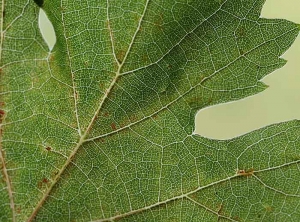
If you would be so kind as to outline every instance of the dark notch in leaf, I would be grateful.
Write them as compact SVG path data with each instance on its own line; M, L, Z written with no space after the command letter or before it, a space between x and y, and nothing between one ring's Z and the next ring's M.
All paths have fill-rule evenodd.
M34 0L35 3L40 7L42 7L44 2L44 0Z

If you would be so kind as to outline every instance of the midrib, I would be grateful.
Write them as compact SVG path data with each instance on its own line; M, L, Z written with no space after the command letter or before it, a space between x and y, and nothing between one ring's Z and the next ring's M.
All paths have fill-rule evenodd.
M53 182L36 207L32 214L27 221L32 221L40 208L41 208L43 204L49 195L52 189L60 179L65 170L72 161L73 158L83 143L97 139L120 131L128 127L125 127L107 134L98 137L87 139L86 138L96 119L103 105L110 94L118 79L124 74L130 73L133 71L129 71L125 73L121 73L122 68L124 65L132 47L135 39L139 30L147 8L148 4L150 0L147 0L143 13L139 21L137 29L132 38L132 40L123 59L122 63L118 63L118 69L115 76L112 81L110 85L101 99L100 103L87 128L84 132L80 137L79 141L67 160L55 178ZM216 71L211 75L205 78L198 84L192 88L187 92L185 94L197 86L201 85L219 72L247 54L259 47L269 42L269 40L255 47L247 52L243 55L241 55L237 58L225 66ZM191 194L192 192L186 194L172 198L162 202L157 203L152 206L147 207L147 209L172 201L174 198L179 199L183 197ZM118 215L118 216L106 219L103 219L103 221L117 219L122 215ZM125 216L131 215L131 214L140 212L140 210L136 210L124 215ZM182 96L171 102L168 106L182 97ZM114 52L112 39L111 37L112 49L113 53ZM139 122L138 120L136 123L129 125L131 126ZM293 31L295 29L292 29L287 32ZM276 38L278 38L287 33L285 33L280 36ZM237 177L235 175L230 178ZM161 108L158 112L162 110ZM197 189L195 192L199 190ZM157 112L153 113L156 114Z
M102 107L112 90L119 77L121 76L120 72L128 56L138 32L139 32L141 24L147 9L148 4L150 0L147 0L144 9L143 13L140 19L136 30L128 47L127 51L121 64L117 62L118 66L118 69L115 76L112 81L109 87L106 91L104 95L101 99L99 106L84 133L82 134L80 130L80 126L77 111L77 104L75 92L75 86L72 69L71 65L70 54L65 33L65 26L62 12L62 21L64 28L64 35L66 42L68 59L70 68L72 73L73 89L74 95L75 107L78 130L80 137L79 141L66 161L63 166L55 177L53 183L50 185L48 190L44 194L38 203L30 216L27 221L29 222L33 220L41 207L42 207L44 203L48 197L51 191L60 179L65 170L69 165L72 162L73 158L77 153L82 144L87 141L86 138L96 119ZM112 47L113 54L114 52L114 45L112 37L110 35ZM117 57L114 55L115 59ZM61 3L62 5L62 0Z

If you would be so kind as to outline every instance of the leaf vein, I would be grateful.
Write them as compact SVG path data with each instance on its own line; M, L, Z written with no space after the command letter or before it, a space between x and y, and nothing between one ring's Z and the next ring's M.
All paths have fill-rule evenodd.
M194 33L196 29L198 29L201 25L218 12L227 1L227 0L218 8L218 9L206 18L203 21L190 31L188 32L175 44L164 54L158 59L156 61L142 67L137 68L133 70L130 70L120 74L121 75L127 75L127 74L135 72L140 70L145 69L160 62L166 56L171 53L173 49L181 44L190 34Z
M197 205L198 205L203 208L212 213L218 216L218 219L221 218L229 220L229 221L238 222L238 221L226 216L222 215L218 212L217 212L202 204L188 196L186 196L187 199L191 201Z
M1 170L6 184L6 188L7 190L10 203L10 207L12 211L12 221L15 222L16 220L16 215L14 199L13 195L13 191L11 182L10 178L8 174L8 170L5 163L4 151L2 146L3 140L2 134L3 126L2 122L5 120L5 116L2 116L1 118L0 129L0 156ZM0 41L0 62L2 66L2 54L3 48L4 34L5 30L3 30L4 20L5 0L2 0L1 5L1 15L0 30L1 34Z
M79 141L64 164L55 177L52 184L50 185L48 189L44 194L35 208L32 213L28 220L28 221L32 221L35 217L37 213L44 203L45 202L54 186L55 186L61 177L61 176L70 163L72 163L72 159L76 154L78 150L85 141L86 141L85 138L88 134L102 107L108 96L112 90L118 79L120 75L120 71L127 57L132 46L136 36L140 28L141 23L146 11L147 7L148 4L150 0L147 0L142 17L140 19L138 26L127 51L123 61L119 66L115 76L107 90L102 98L97 110L96 111L87 128L84 132L85 133L81 133L77 111L77 104L76 93L77 93L75 89L74 75L71 69L72 76L73 87L75 106L75 111L78 127L78 129L80 137ZM70 52L69 49L67 41L65 26L64 22L63 13L62 14L62 23L64 32L64 36L66 40L67 52L67 54L69 62L70 70L71 68L72 69ZM61 8L62 6L62 0L61 2Z
M174 201L181 199L186 198L190 195L191 195L201 190L208 188L217 184L225 182L238 177L240 176L236 174L235 175L213 182L204 186L200 186L196 189L181 195L175 196L171 198L167 199L163 201L158 202L151 205L146 206L142 208L131 211L121 214L111 217L93 221L94 222L99 222L112 221L118 219L120 219L126 217L152 209L168 203Z
M213 186L221 183L226 182L231 180L242 176L238 174L234 174L234 175L228 177L211 183L204 186L200 186L197 188L189 192L164 200L144 207L121 214L113 216L109 218L107 218L91 221L94 222L102 222L111 221L123 218L149 210L166 204L180 199L186 198L192 200L189 196L201 190L206 189ZM268 188L272 189L273 191L278 192L287 196L298 197L299 197L299 195L295 195L285 194L284 192L273 189L270 187L264 184L259 178L255 176L255 173L265 171L270 169L263 169L261 170L255 171L253 172L253 176L261 183ZM300 160L298 161L292 162L288 164L278 166L277 168L283 167L287 165L298 164ZM223 217L227 219L230 219L230 218L222 216ZM231 219L232 222L233 220Z
M261 180L258 176L254 175L253 175L255 179L265 187L277 193L279 193L285 196L292 197L300 197L300 195L293 194L289 194L275 188L268 185Z
M237 61L242 58L246 58L246 55L250 53L254 50L272 41L276 40L277 39L272 39L262 43L251 49L247 52L245 54L241 55L229 63L214 72L210 75L204 78L197 84L188 89L188 90L167 104L151 114L137 121L136 121L118 129L95 137L89 138L85 140L86 142L91 141L111 135L126 129L146 120L166 109L179 100L197 87L201 86L207 89L203 84L206 80L207 81L217 74L236 62ZM289 30L289 33L293 31L297 28ZM285 33L281 35L276 38L279 38L287 33Z

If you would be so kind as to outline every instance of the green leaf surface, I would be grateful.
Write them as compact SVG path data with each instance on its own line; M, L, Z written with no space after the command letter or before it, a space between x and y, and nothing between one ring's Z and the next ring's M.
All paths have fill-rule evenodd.
M268 87L259 80L286 63L280 56L289 48L299 33L299 25L285 20L260 18L260 13L265 0L123 0L73 0L63 1L1 0L1 24L0 117L1 121L0 142L0 221L196 221L300 221L300 173L299 166L300 124L298 120L269 126L231 140L214 140L194 134L195 113L204 107L235 100L259 93ZM39 5L43 7L53 24L58 41L51 52L41 36L38 26Z

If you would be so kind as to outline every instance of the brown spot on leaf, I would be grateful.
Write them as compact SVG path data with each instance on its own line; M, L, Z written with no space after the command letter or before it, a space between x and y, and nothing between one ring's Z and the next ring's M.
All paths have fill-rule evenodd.
M112 130L116 130L117 128L115 123L111 123L111 126Z
M124 50L120 50L117 54L116 56L118 61L121 63L123 60L125 56L126 52Z
M272 206L268 205L264 206L266 211L269 213L273 211L273 210Z
M75 155L74 154L70 156L70 161L73 161L75 159ZM68 172L68 174L69 174L69 173Z
M241 221L240 217L236 216L235 217L234 215L233 220L240 221Z
M255 169L251 168L247 170L238 170L237 173L238 175L243 176L252 176L254 174L254 170Z
M46 150L49 151L52 149L52 148L48 146L47 148L46 146Z
M77 101L79 98L78 93L79 92L75 91L75 96Z
M158 114L154 114L152 118L155 119L159 118L158 117Z
M0 110L0 123L1 123L4 117L5 113L5 111L4 110Z
M38 188L40 189L46 185L48 184L49 180L47 178L43 178L42 180L38 182Z
M220 204L218 208L218 212L217 210L218 215L222 215L224 205L222 204Z
M54 59L54 55L52 53L50 56L50 61L53 61Z

